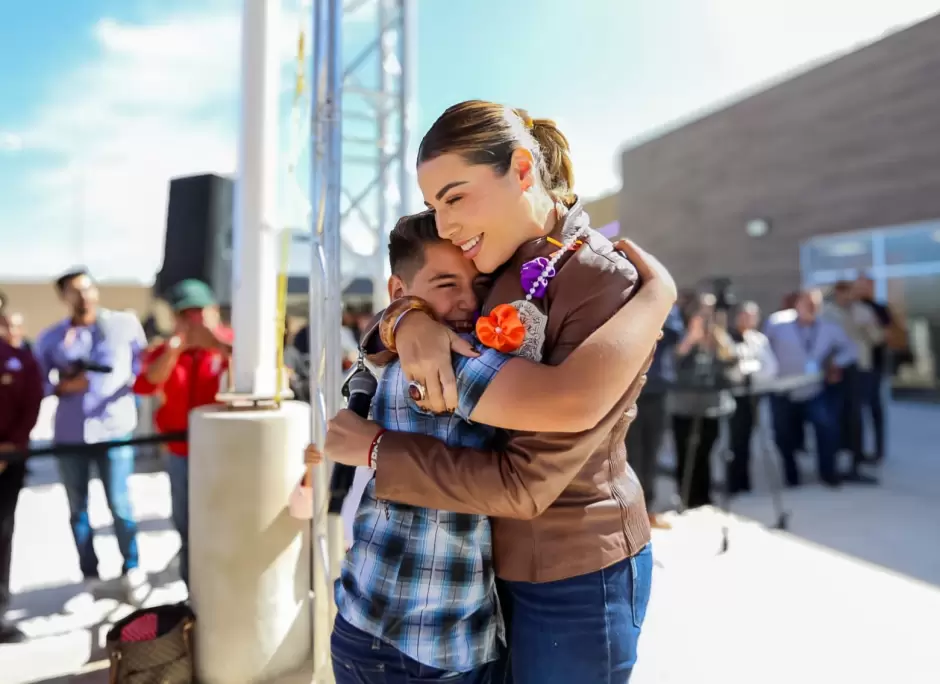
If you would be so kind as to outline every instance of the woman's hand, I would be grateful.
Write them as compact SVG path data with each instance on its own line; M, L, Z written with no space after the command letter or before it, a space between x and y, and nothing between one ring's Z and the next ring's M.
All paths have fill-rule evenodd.
M641 248L630 239L620 239L613 247L624 254L637 270L640 280L642 289L651 288L656 290L656 294L669 301L670 308L677 299L677 287L673 278L664 265L655 257Z
M328 424L324 448L324 452L329 459L337 463L356 467L369 465L371 448L381 429L379 425L364 419L348 409L341 409Z
M437 413L442 413L455 410L458 406L457 386L453 370L451 353L455 352L467 357L480 356L469 343L447 327L433 320L422 311L412 311L401 320L395 333L395 345L405 377L424 388L424 398L417 402L421 407Z

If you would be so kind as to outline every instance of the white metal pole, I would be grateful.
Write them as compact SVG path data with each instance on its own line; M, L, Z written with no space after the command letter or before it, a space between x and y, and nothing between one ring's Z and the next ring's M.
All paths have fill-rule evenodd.
M277 267L277 198L279 55L280 0L246 0L244 5L241 110L241 129L238 160L233 238L233 292L232 301L234 390L236 394L260 397L273 397L276 391Z
M322 375L324 350L323 327L325 319L323 313L325 278L323 258L323 222L325 211L326 170L325 165L327 139L325 118L326 70L328 56L324 39L326 0L313 0L313 91L310 192L312 209L311 242L311 263L309 283L309 373L311 408L311 437L313 442L322 448L324 442L326 419ZM326 485L330 471L325 463L317 467L314 484L314 515L311 532L311 555L314 597L312 604L314 682L318 684L329 671L329 646L326 636L329 632L327 551L325 541L327 535L326 508L328 500Z
M402 26L398 44L400 55L401 76L400 81L400 144L402 148L399 184L400 200L399 215L406 215L413 212L412 201L413 194L416 190L416 181L414 173L415 155L413 131L417 107L416 75L417 69L417 0L399 0Z
M274 681L305 666L311 654L310 594L296 591L298 586L310 586L308 536L302 525L283 512L291 492L302 475L301 453L309 440L307 406L298 402L274 403L277 333L277 268L276 201L280 48L279 41L279 0L244 0L241 131L233 238L233 306L235 395L222 393L219 404L198 408L190 416L189 490L190 494L190 598L200 622L195 678L204 684ZM234 403L253 404L254 410L230 410Z
M388 207L389 177L389 129L390 91L389 84L391 80L388 70L388 62L390 55L390 40L392 36L385 28L388 21L388 0L377 0L376 18L379 32L378 89L380 96L376 101L376 131L378 146L378 182L376 224L376 244L372 259L372 304L376 312L387 305L387 285L386 278L387 262L385 238L389 231L389 211Z
M342 323L341 228L342 163L342 108L343 74L342 27L344 11L344 0L331 0L329 7L327 49L331 59L327 70L328 134L326 209L324 220L324 249L326 282L324 308L325 323L323 327L325 355L324 389L326 414L332 418L341 407L342 353L340 330ZM338 578L345 549L344 528L341 515L335 514L328 517L329 601L331 624L336 611L332 595L333 581Z
M326 422L340 407L341 374L340 233L342 53L341 44L342 0L314 0L314 22L313 83L315 100L312 124L311 193L312 213L309 317L310 361L310 390L312 409L312 438L321 449L324 443ZM318 467L314 487L315 510L312 525L312 556L314 583L313 619L315 682L332 682L332 672L329 659L329 640L334 612L332 581L337 576L344 548L342 519L327 515L329 466L325 463Z

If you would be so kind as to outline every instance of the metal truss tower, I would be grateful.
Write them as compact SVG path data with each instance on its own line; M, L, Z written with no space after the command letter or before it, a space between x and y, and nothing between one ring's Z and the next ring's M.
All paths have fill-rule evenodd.
M373 285L373 307L383 307L386 297L387 258L386 241L393 218L411 211L410 200L416 190L412 176L411 129L414 115L415 27L416 0L313 0L313 49L310 200L312 223L310 235L311 259L309 313L312 440L323 449L327 422L341 406L341 295L349 276L368 277ZM314 592L313 611L315 682L332 682L329 660L329 636L335 611L332 592L345 548L343 521L337 513L328 514L330 467L325 463L318 467L314 483L314 516L312 538ZM360 270L340 267L344 255L361 254Z
M412 131L416 108L415 76L416 68L416 20L417 0L346 0L344 7L347 31L344 47L351 45L343 70L343 166L341 218L344 247L358 254L371 251L365 263L369 267L356 275L371 278L373 285L373 304L377 310L387 303L387 235L397 218L413 211L411 199L416 191L413 173L414 164Z

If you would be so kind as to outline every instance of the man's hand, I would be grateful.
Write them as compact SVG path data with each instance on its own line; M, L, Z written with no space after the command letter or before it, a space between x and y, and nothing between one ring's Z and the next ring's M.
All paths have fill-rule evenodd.
M689 321L686 336L686 340L691 344L699 343L705 340L706 336L706 327L704 319L701 315L694 315Z
M381 429L377 424L362 418L348 409L342 409L337 414L328 424L324 450L325 455L334 462L356 467L369 465L371 448Z
M84 393L89 389L89 382L85 373L81 373L73 377L61 379L56 388L56 395L60 396Z
M17 445L7 442L4 443L0 443L0 454L5 453L12 453L17 451ZM6 469L8 465L6 461L0 460L0 474L2 474Z
M188 325L185 333L184 340L186 345L191 348L210 349L215 349L219 347L219 340L211 330L201 322L195 322Z

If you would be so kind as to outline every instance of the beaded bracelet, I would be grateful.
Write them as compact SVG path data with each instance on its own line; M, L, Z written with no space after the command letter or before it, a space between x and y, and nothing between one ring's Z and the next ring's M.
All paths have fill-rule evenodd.
M382 437L388 431L382 427L374 438L371 444L369 451L367 464L370 469L376 469L378 450Z
M379 324L379 333L381 341L389 351L396 352L395 335L398 327L405 316L412 311L421 311L436 321L436 315L428 303L419 297L409 296L396 299L386 309Z

